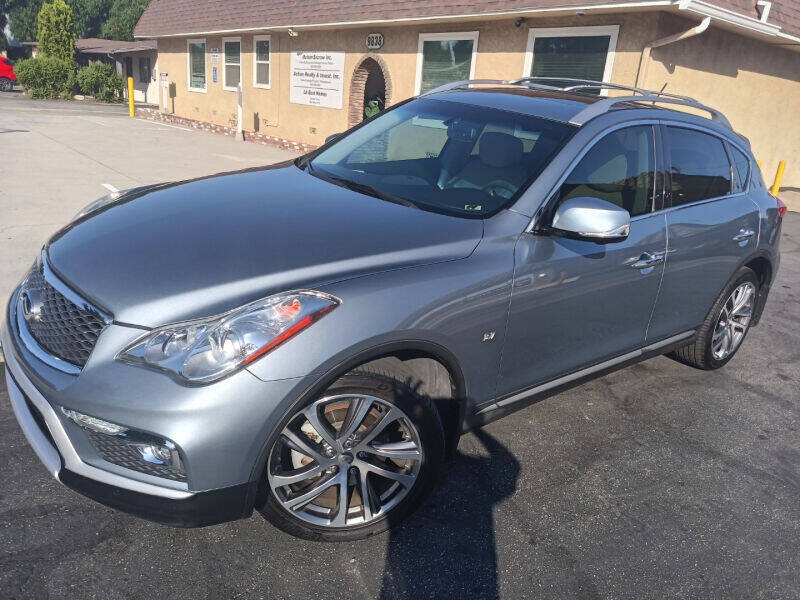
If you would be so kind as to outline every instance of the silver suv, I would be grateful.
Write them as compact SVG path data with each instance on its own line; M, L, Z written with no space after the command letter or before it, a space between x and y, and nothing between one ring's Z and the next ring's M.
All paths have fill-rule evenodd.
M48 470L64 484L104 504L156 521L181 526L200 526L248 517L256 507L275 525L298 537L329 540L355 539L383 531L420 506L461 434L570 386L662 353L700 369L719 369L732 358L762 311L779 263L778 243L785 206L767 192L746 139L734 132L723 115L688 98L593 82L526 79L513 82L457 82L397 105L290 164L127 191L95 202L51 238L10 300L2 334L7 384L19 424ZM660 105L708 111L710 120Z

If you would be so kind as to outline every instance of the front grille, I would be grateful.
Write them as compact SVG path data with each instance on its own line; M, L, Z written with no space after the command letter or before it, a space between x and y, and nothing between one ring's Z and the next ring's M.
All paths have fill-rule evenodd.
M128 441L125 437L109 435L85 429L87 435L98 452L104 460L129 469L158 477L179 481L186 481L186 474L173 468L144 461L135 446Z
M41 304L39 314L34 318L26 318L27 328L34 340L47 352L58 358L78 367L84 367L105 324L104 319L95 313L78 306L64 296L45 279L40 264L30 272L22 291L31 291Z

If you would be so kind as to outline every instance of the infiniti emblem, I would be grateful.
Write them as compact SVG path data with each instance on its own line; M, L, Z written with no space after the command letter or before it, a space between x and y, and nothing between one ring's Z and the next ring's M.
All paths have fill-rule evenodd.
M23 316L26 322L37 322L41 320L42 316L42 312L44 305L44 300L40 291L35 289L28 289L23 292L20 298L20 304Z

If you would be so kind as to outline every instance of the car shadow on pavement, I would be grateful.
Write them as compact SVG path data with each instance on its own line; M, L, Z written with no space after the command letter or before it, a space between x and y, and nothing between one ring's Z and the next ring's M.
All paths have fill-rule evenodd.
M428 502L408 521L390 531L380 596L381 600L400 598L467 598L494 599L499 598L496 546L493 512L494 506L515 493L521 465L508 449L483 429L461 439L458 452L444 470L442 479Z

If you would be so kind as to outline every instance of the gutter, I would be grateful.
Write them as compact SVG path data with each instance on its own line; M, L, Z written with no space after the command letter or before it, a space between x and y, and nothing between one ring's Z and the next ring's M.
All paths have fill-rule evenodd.
M635 86L639 88L643 88L647 67L652 49L687 39L701 34L707 30L711 22L711 16L706 16L699 24L694 27L687 30L648 42L644 47L641 54L636 80Z
M768 36L776 36L780 34L780 27L740 13L714 5L703 0L681 0L677 3L679 11L686 11L695 13L704 17L710 17L717 21L722 22Z

